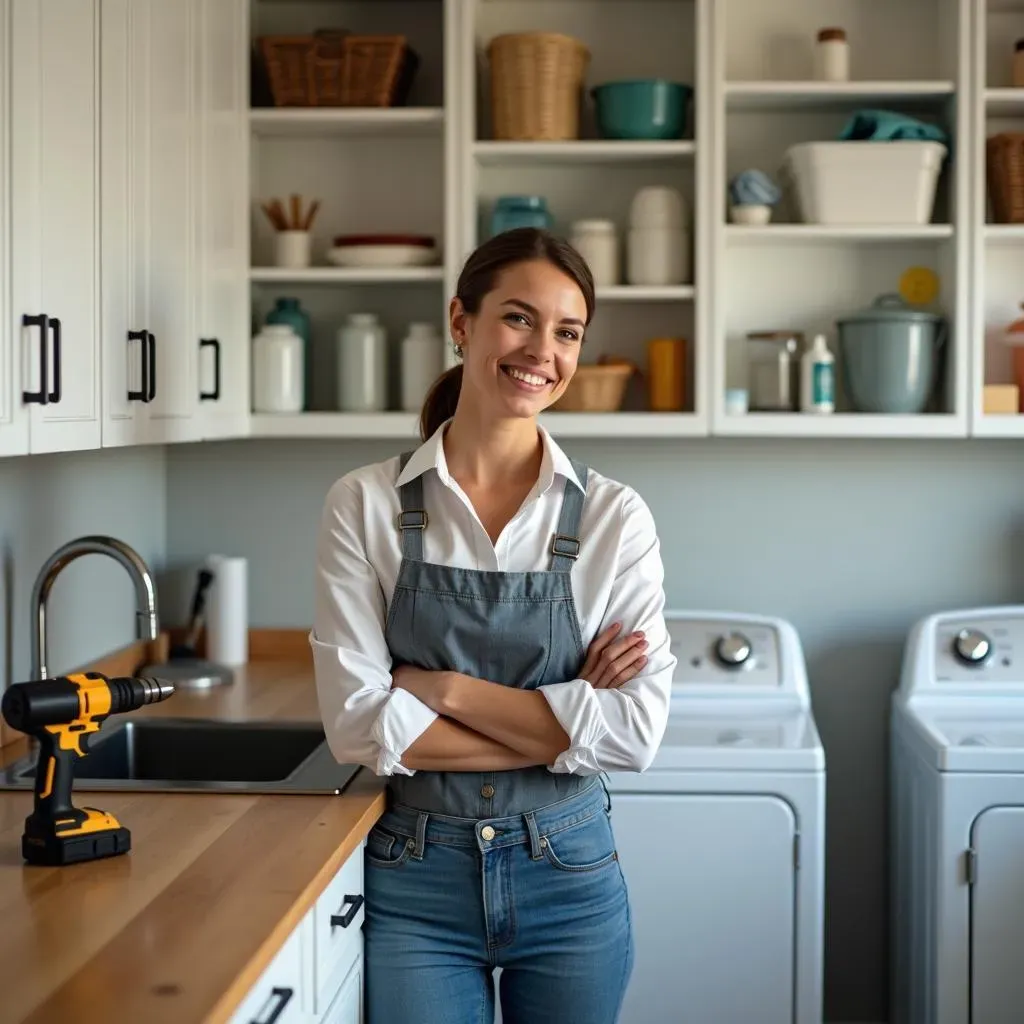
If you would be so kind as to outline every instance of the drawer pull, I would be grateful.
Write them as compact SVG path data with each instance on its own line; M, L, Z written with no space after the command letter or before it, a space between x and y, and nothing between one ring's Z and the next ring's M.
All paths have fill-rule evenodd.
M294 989L289 987L273 987L271 998L275 1001L270 1009L270 1015L262 1019L254 1019L250 1024L274 1024L278 1019L283 1011L294 995Z
M330 923L332 927L339 926L346 929L352 922L356 916L364 901L364 897L361 893L360 895L346 895L343 900L342 907L349 906L344 914L331 914Z

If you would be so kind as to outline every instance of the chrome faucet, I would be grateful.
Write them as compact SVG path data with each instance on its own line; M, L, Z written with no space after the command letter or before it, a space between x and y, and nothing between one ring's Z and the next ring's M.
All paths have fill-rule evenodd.
M32 612L36 621L36 628L32 635L31 664L31 679L48 679L47 652L46 611L47 599L57 577L68 564L85 554L104 554L114 559L125 568L132 580L136 593L136 635L138 639L157 640L159 633L154 582L146 564L134 549L116 538L98 535L80 537L68 542L56 550L43 565L34 583L31 599Z

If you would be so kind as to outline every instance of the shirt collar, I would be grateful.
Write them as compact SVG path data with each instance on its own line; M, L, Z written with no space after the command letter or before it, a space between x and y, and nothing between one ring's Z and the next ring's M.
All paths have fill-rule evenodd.
M396 487L400 487L431 469L435 469L442 483L449 487L452 482L444 452L443 443L444 431L450 421L445 421L412 455L396 480ZM537 487L538 493L545 493L553 484L556 476L561 476L583 491L583 486L569 458L551 437L543 426L538 425L538 431L544 448Z

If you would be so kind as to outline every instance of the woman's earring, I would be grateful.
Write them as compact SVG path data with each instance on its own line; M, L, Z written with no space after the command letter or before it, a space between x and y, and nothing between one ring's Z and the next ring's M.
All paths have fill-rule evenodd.
M463 353L463 349L462 345L456 342L453 347L454 347L454 351L457 357L462 358Z

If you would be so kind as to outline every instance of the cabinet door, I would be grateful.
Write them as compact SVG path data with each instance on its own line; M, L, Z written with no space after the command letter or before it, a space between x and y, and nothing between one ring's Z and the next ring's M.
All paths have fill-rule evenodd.
M136 182L132 172L132 155L137 144L133 111L138 98L131 86L139 69L130 30L132 0L102 0L100 53L101 113L100 177L102 220L101 224L102 442L104 446L130 445L145 440L142 410L147 399L148 361L148 342L142 291L137 278L138 269L132 257L132 229Z
M360 955L353 965L335 999L319 1024L361 1024L363 1017L363 957Z
M775 797L737 794L713 795L614 794L612 819L621 865L629 891L636 948L635 964L620 1017L622 1024L663 1024L683 1020L701 1023L755 1021L761 1024L793 1024L796 822L790 805Z
M195 222L197 231L199 383L197 396L203 437L211 438L236 437L248 433L249 405L249 381L248 194L248 0L195 0L197 15L197 48L199 64L196 153L197 180Z
M11 150L11 95L9 86L11 65L11 0L0 0L0 456L26 454L29 448L28 415L21 398L21 363L20 332L17 327L11 304L10 168Z
M197 344L195 330L194 222L192 196L194 185L192 154L196 64L192 27L194 4L183 0L132 0L133 118L131 171L134 203L132 261L136 274L136 298L151 357L145 409L147 440L158 443L197 439Z
M36 324L21 329L22 386L29 394L30 451L47 453L100 447L98 134L99 130L99 0L13 0L11 89L12 215L12 312L16 331L25 316L38 318Z

